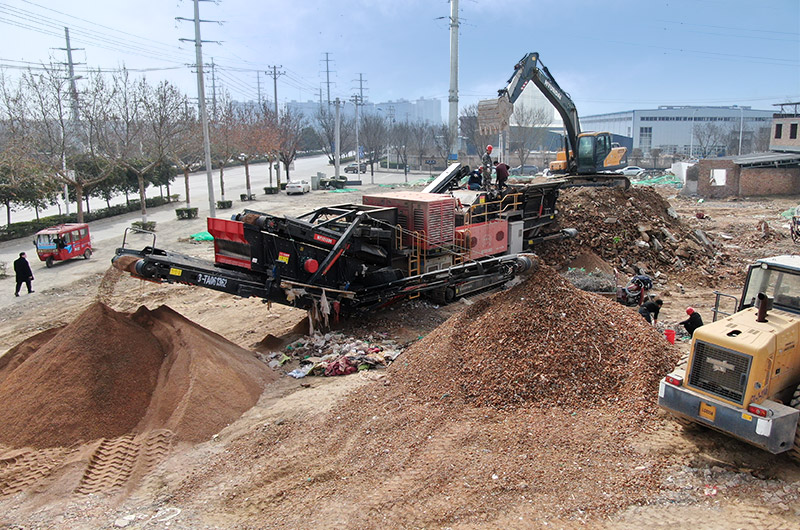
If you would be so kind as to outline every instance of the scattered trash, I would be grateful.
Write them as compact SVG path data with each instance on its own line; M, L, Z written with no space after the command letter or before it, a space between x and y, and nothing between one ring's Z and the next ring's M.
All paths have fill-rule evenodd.
M207 231L203 231L195 234L190 235L190 238L195 241L213 241L214 237Z

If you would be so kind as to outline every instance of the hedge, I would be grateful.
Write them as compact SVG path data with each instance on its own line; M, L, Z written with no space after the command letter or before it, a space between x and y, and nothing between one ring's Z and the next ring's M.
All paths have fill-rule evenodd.
M66 223L77 223L77 212L69 215L59 215L44 217L36 220L14 223L0 227L0 241L7 241L32 235L41 230L53 226ZM131 200L128 204L116 205L109 208L98 209L84 214L84 223L137 211L141 209L139 200ZM159 196L145 199L148 209L170 203L169 198Z

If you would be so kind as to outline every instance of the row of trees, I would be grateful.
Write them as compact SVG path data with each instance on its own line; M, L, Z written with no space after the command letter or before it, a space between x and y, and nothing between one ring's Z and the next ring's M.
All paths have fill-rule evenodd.
M80 91L70 91L71 81L62 70L51 65L36 71L27 71L15 80L0 75L0 200L7 208L9 224L14 206L41 208L56 203L58 194L65 184L77 201L79 221L83 219L83 200L94 194L109 201L117 193L139 193L143 218L146 222L145 188L155 185L168 187L178 170L184 174L186 206L190 206L189 173L203 166L204 154L202 128L195 108L178 88L167 81L151 84L144 78L133 78L126 69L109 75L97 71L87 76ZM225 200L224 171L234 160L244 164L247 184L247 194L251 194L250 163L256 159L282 162L288 180L290 165L297 155L301 139L303 116L286 110L279 116L266 104L237 104L224 94L210 125L213 164L218 170L222 200ZM280 186L280 173L274 176ZM272 167L270 163L270 186L272 182Z

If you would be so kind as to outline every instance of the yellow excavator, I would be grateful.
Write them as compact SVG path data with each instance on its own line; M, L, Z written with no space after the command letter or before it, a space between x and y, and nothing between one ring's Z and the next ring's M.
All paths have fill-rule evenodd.
M566 92L562 90L549 71L541 62L538 53L533 52L525 55L514 67L514 73L508 82L506 87L498 91L499 98L480 101L478 105L478 124L481 132L497 132L507 127L513 111L513 104L520 96L528 82L533 82L556 109L563 120L566 131L564 150L558 152L556 161L550 163L550 172L560 175L583 176L582 180L599 180L608 179L609 184L623 184L629 186L629 180L621 175L608 175L627 165L627 149L613 142L611 134L607 132L581 132L576 106Z

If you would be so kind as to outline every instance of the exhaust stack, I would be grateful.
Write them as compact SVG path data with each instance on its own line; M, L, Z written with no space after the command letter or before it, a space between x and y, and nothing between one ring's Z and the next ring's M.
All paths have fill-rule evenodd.
M773 305L773 300L764 293L760 292L757 296L757 300L756 305L758 308L757 318L756 321L762 323L767 321L766 316L768 310L772 309Z

